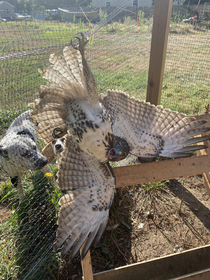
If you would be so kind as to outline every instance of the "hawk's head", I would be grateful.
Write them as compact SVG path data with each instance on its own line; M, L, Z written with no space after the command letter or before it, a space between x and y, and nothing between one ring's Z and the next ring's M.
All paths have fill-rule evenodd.
M107 152L106 157L107 157L109 161L118 161L122 160L127 157L128 154L130 149L128 144L126 140L120 137L116 136L115 136L113 140L110 144L111 144L110 147Z

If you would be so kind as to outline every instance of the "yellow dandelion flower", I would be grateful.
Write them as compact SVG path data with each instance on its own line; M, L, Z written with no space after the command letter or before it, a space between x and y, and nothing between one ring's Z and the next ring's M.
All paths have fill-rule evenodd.
M44 176L47 177L52 177L54 175L51 173L45 173Z

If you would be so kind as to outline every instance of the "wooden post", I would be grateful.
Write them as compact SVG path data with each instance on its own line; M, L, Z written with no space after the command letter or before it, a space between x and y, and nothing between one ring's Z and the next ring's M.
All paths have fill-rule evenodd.
M201 175L203 176L206 189L206 192L207 190L209 197L210 195L210 172L206 172ZM196 151L198 152L197 153L198 156L209 155L209 148L201 150ZM208 148L209 144L209 141L204 141L206 142L199 143L197 144L202 144L207 146ZM198 136L204 136L205 134L201 135Z
M153 27L151 47L150 60L149 71L147 91L147 96L146 101L156 105L160 104L161 92L163 77L165 61L167 45L169 29L173 0L155 0L154 8Z
M82 279L85 280L93 280L93 276L91 260L90 251L89 249L86 255L83 260L81 260L82 269L83 275ZM81 253L84 246L85 245L83 245L80 250L80 255L82 255Z

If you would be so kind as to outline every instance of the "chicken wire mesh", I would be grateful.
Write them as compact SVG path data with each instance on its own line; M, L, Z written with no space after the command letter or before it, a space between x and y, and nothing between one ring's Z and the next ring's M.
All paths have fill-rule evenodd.
M0 140L4 138L7 130L14 119L22 113L33 108L33 102L38 96L39 86L45 82L37 71L49 65L49 55L54 52L61 54L63 49L78 32L83 32L91 37L87 49L87 59L96 78L99 92L104 94L108 88L122 90L139 99L146 99L146 94L154 8L135 9L122 4L121 6L101 15L100 22L96 24L94 36L91 32L92 25L81 21L77 23L67 22L43 22L39 21L23 22L5 22L0 24L0 96L1 100L0 109ZM41 171L25 171L20 175L25 195L20 204L16 188L10 180L10 176L1 165L0 176L0 217L1 221L0 234L0 279L55 279L55 275L59 275L62 266L59 253L53 252L53 244L56 238L57 220L59 208L58 202L61 193L55 181L58 168L55 160L50 166L51 170L47 174ZM208 11L205 5L205 11L200 8L200 22L192 20L182 21L194 17L195 7L173 7L169 35L161 102L163 106L191 115L204 113L205 107L209 101L210 71L210 32L208 28ZM39 138L38 143L39 151L46 144ZM141 22L137 21L138 14ZM62 279L62 275L57 279Z

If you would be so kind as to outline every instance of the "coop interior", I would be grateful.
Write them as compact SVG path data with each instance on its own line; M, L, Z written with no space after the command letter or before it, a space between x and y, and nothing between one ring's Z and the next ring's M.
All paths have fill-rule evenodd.
M4 138L13 120L26 111L34 109L33 104L39 96L39 86L47 83L38 70L50 66L49 57L53 52L60 56L63 50L80 31L90 38L86 48L86 57L97 82L98 92L106 94L108 89L120 90L137 99L150 101L147 96L151 86L148 81L151 64L151 51L152 35L162 41L166 53L156 57L162 72L153 74L159 77L159 87L155 94L159 96L157 100L163 107L191 116L209 114L210 91L210 3L200 3L200 5L177 5L171 1L156 0L151 7L130 7L128 3L136 1L118 1L115 6L108 9L98 9L98 21L88 20L88 12L85 18L69 20L63 18L59 21L53 20L49 21L31 20L0 22L0 142ZM90 247L91 267L94 275L92 279L113 279L100 277L99 273L172 255L178 257L190 250L210 245L210 202L206 184L208 177L203 178L202 173L209 174L209 166L206 157L197 159L196 155L189 161L183 161L184 166L196 164L186 177L182 166L174 177L166 173L156 181L151 178L148 182L138 179L146 173L154 174L152 170L159 163L167 166L167 159L157 158L155 162L148 162L135 157L130 157L122 162L113 165L113 169L117 177L121 166L126 166L123 179L118 183L110 211L108 225L98 245ZM53 245L56 239L57 222L59 210L59 199L63 194L57 182L58 161L56 157L49 165L49 170L26 170L21 173L21 181L23 192L21 200L17 185L1 164L0 173L0 279L46 279L73 280L82 279L83 273L79 253L70 264L68 252L62 260L59 251L53 251ZM161 16L163 2L170 2L172 9L167 11L168 23L164 32L166 39L153 31L158 27L153 25L156 8ZM182 275L180 271L172 270L170 278L162 276L154 279L172 279ZM38 135L38 148L41 152L46 144ZM195 14L195 10L199 16L199 21ZM21 168L23 163L19 162Z

